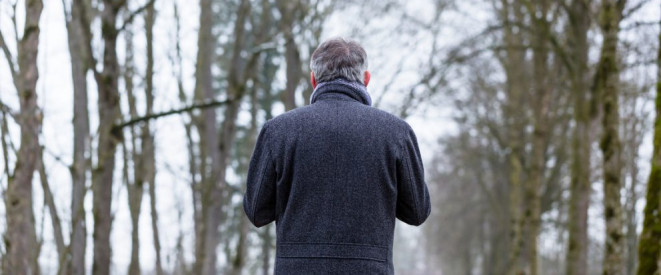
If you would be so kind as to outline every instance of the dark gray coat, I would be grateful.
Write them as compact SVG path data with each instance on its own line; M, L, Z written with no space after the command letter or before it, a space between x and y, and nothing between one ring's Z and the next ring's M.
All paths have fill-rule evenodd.
M244 209L251 222L258 228L276 220L277 240L275 274L394 274L392 255L395 218L416 226L424 222L431 212L429 194L424 179L422 163L415 134L407 123L392 115L369 106L371 102L364 88L345 81L334 81L320 84L314 92L311 105L293 110L268 121L260 132L250 164L244 201Z

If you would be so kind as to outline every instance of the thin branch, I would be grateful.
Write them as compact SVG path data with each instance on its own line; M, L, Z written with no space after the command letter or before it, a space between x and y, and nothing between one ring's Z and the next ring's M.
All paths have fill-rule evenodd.
M637 21L633 23L628 25L621 28L622 31L625 31L640 28L638 27L643 27L654 26L659 24L659 21Z
M155 0L149 0L149 2L132 12L129 16L123 23L121 27L119 28L117 32L121 32L127 28L129 24L131 24L135 17L151 6L153 6L155 2Z
M60 258L60 265L64 263L64 259L66 256L66 248L63 236L61 223L55 203L53 194L50 187L43 160L43 150L39 155L38 172L39 170L40 180L44 194L44 199L45 203L48 207L49 211L54 232L53 231L57 250Z
M628 18L631 15L636 12L649 2L649 0L643 0L641 1L632 7L627 10L622 12L622 19ZM618 9L623 9L624 7L624 2L620 0L621 1L617 1L618 7Z
M2 149L3 155L4 169L4 173L7 177L8 181L11 176L11 172L9 166L9 156L8 158L9 150L8 145L5 137L9 135L8 132L7 121L5 112L0 112L2 114L2 118L0 126L0 145ZM4 186L0 184L2 194L6 193Z
M122 123L113 127L113 131L120 130L122 128L133 125L138 123L171 115L175 114L179 114L192 111L196 109L201 109L218 107L224 105L231 103L234 99L229 99L221 101L209 101L211 102L198 103L185 107L179 109L175 109L159 113L152 114L140 117L138 117Z
M65 20L68 24L71 20L71 13L67 8L66 0L62 0L63 11L65 16Z
M16 120L17 118L14 111L8 106L5 104L0 100L0 112L4 113L2 114L7 114L12 117L12 118Z
M75 24L80 24L79 26L82 30L82 35L84 40L82 41L85 46L85 55L88 67L92 71L94 76L97 78L101 75L97 69L98 63L94 55L94 52L92 48L92 41L93 39L90 28L91 22L92 21L88 12L88 7L84 5L84 2L80 1L73 0L71 6L71 13L74 13L73 9L80 9L79 15L77 18L71 17L72 24L76 20L80 20Z
M18 0L16 0L12 5L13 12L12 17L13 29L14 33L14 37L16 45L18 45L20 40L19 41L18 30L18 26L16 17L17 11Z
M1 31L0 32L0 45L10 68L10 73L11 71L12 78L15 84L17 83L17 79L18 75L15 65L13 61L12 55L6 43L3 35Z
M65 161L61 155L59 155L45 147L42 146L42 153L44 152L48 154L54 160L65 168L70 168L71 166L72 165L66 162Z

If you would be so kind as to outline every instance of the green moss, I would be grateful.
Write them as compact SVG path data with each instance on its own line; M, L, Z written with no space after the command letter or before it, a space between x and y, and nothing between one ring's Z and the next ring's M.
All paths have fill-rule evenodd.
M661 247L661 223L659 207L659 193L661 190L661 167L653 160L653 165L648 184L646 197L647 201L644 212L643 231L641 235L638 252L639 256L639 266L637 272L638 275L643 275L656 274L658 270L657 260L658 260ZM656 143L655 146L655 151L659 151ZM655 142L659 139L655 135ZM657 126L657 135L659 130Z

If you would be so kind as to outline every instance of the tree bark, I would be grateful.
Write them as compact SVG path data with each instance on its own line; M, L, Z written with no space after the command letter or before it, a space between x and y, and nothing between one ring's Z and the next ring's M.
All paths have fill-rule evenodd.
M199 147L200 170L201 182L194 190L194 201L200 202L197 211L195 242L195 253L196 259L193 273L203 275L215 274L216 252L217 239L213 238L217 235L217 228L207 224L207 216L215 215L219 213L208 213L208 207L210 200L211 192L217 190L217 173L207 173L207 166L215 170L219 169L218 140L218 132L216 114L214 109L205 109L200 117L194 119L200 138ZM213 21L212 0L200 0L200 21L198 39L198 48L196 68L196 81L194 95L195 100L210 100L214 98L214 94L212 85L213 77L211 72L212 66L212 60L215 60L215 40L212 33ZM219 199L218 192L214 192L215 201Z
M38 160L39 144L38 140L42 117L37 102L36 84L39 76L37 64L37 57L40 31L39 22L44 3L40 0L26 0L25 5L25 22L23 36L18 45L18 61L19 69L16 87L20 104L20 112L18 118L21 135L21 141L13 174L9 178L5 200L7 230L4 237L6 256L3 274L12 275L20 275L39 274L39 268L36 264L38 245L36 238L34 215L32 207L32 181Z
M640 197L638 189L640 184L639 179L639 150L644 137L643 133L647 132L648 128L646 126L645 119L649 113L643 111L639 104L641 93L630 96L624 96L623 106L627 106L622 116L624 120L623 127L621 127L623 136L623 164L629 179L629 184L627 187L626 198L624 208L626 217L625 222L626 231L625 244L626 248L625 267L624 275L635 275L637 266L638 235L637 228L639 224L639 215L636 209L636 205Z
M236 254L232 262L232 274L237 275L241 274L246 264L248 255L248 235L251 225L245 214L241 213L239 215L239 235L236 247ZM250 127L247 134L248 142L244 145L250 150L254 148L258 132L258 114L259 104L257 98L257 87L253 86L250 95L250 110L251 118ZM247 172L247 168L249 160L246 158L239 167L238 172L244 176ZM242 180L241 193L245 193L245 180ZM257 80L254 77L253 80Z
M590 94L586 83L587 75L587 57L588 53L587 32L590 26L589 8L587 0L573 0L567 12L570 18L569 33L569 46L572 63L570 68L571 86L571 92L574 99L574 119L575 123L572 144L570 193L568 225L569 237L566 261L566 275L580 275L587 274L587 251L588 247L587 222L591 188L590 175L591 142L589 132L591 121L589 105L590 101Z
M116 146L121 139L121 131L114 131L113 127L120 117L118 85L119 69L116 47L118 30L116 28L117 15L124 2L118 2L111 0L104 0L101 15L101 23L103 46L103 71L94 73L98 88L98 106L99 124L97 132L99 137L97 151L97 162L92 174L94 229L93 235L94 239L92 273L96 275L109 275L110 271L111 256L110 237L112 218L111 209Z
M87 16L83 9L87 9L88 3L84 0L74 0L71 5L71 14L66 23L70 56L72 69L73 89L73 129L74 133L73 152L73 161L70 171L72 179L71 218L71 234L69 246L70 259L67 259L68 270L73 275L85 275L86 234L87 235L84 199L86 192L86 175L89 168L87 156L90 152L90 133L86 74L90 65L89 53L84 45L83 37L91 37L82 33L89 31L81 25L88 20L82 20L81 16Z
M643 230L641 234L638 249L638 256L639 262L637 271L637 275L658 274L659 270L658 260L660 256L661 246L661 202L660 198L661 194L661 47L659 47L657 55L657 72L656 99L655 104L656 116L654 122L654 129L653 152L651 162L651 169L646 192L646 204L644 212ZM658 38L661 44L661 31Z
M621 145L619 135L619 94L618 90L619 74L617 63L617 49L619 26L622 11L626 0L602 0L601 28L604 36L600 59L595 78L595 94L601 97L603 114L602 121L603 131L600 146L603 156L604 202L605 221L606 227L605 251L603 265L603 274L620 274L624 271L623 260L623 232L622 207L620 199L622 166L621 161Z
M280 30L284 37L285 41L286 80L286 85L283 96L283 102L287 111L296 108L296 89L297 89L302 77L301 60L297 45L293 34L295 18L299 15L299 1L283 0L278 0L276 3L279 11L282 16L280 24Z
M127 141L126 138L122 144L124 159L123 177L127 188L130 217L132 227L131 236L131 258L128 269L127 275L141 275L140 262L140 253L139 220L144 192L145 172L144 165L143 148L139 148L138 144L143 145L143 143L137 143L138 137L135 125L131 125L128 129L130 133L130 152L127 148ZM134 58L133 47L133 33L130 27L126 29L124 34L126 42L126 54L124 66L124 81L130 116L132 120L138 117L133 80L135 68L133 62ZM129 168L131 162L133 165L133 178L129 178Z
M524 72L525 60L524 52L515 47L523 43L523 35L519 32L512 31L516 27L510 22L510 18L516 22L523 22L523 16L521 2L515 1L511 3L503 1L502 19L505 23L504 42L507 47L505 51L504 66L507 79L506 87L507 99L503 111L506 122L508 140L507 145L508 152L507 156L509 183L508 188L509 210L509 254L507 259L506 274L517 274L521 272L522 265L521 256L524 242L523 229L523 188L522 181L524 177L524 165L522 161L524 152L524 141L523 129L524 122L520 114L526 88Z
M232 151L232 147L236 134L236 121L242 98L245 92L246 68L253 68L256 54L255 52L249 58L241 57L245 40L245 24L250 12L250 1L242 0L239 6L234 27L235 39L228 71L228 78L227 96L230 100L224 111L223 121L220 130L220 139L218 139L218 131L214 110L206 110L203 114L203 124L200 128L200 148L210 154L210 165L203 162L201 166L201 173L205 174L206 166L210 171L208 177L203 179L201 183L201 224L197 233L195 274L210 275L216 274L216 250L220 238L218 230L221 220L226 174L226 169L229 164ZM208 55L202 55L215 50L207 44L212 44L211 30L205 30L201 27L199 41L200 47L198 54L198 71L196 89L196 97L202 96L209 99L214 97L211 85L211 66ZM209 14L205 14L204 7L212 5L205 0L201 0L202 15L200 20L202 27L206 19L210 21Z
M536 1L537 9L529 9L533 20L533 28L536 34L533 38L533 69L535 88L533 118L534 127L532 139L531 165L527 183L525 189L528 205L524 217L524 223L527 229L525 249L527 262L524 266L525 274L538 275L538 259L537 242L541 221L541 186L545 179L546 153L549 132L548 127L548 119L551 97L551 86L548 82L548 49L546 41L549 34L549 23L546 18L548 7L548 1ZM542 16L537 16L537 12Z
M156 275L163 275L163 271L161 259L161 247L158 226L158 212L156 206L156 185L155 178L156 174L155 161L154 137L151 131L149 121L143 124L141 133L142 135L142 156L145 180L149 187L151 222L154 250L156 259L155 262L155 269ZM153 36L153 32L155 20L155 14L154 5L152 2L145 10L145 32L147 44L147 64L145 78L146 85L145 90L146 106L146 115L153 114L154 97L153 93L154 87L153 79L154 69Z

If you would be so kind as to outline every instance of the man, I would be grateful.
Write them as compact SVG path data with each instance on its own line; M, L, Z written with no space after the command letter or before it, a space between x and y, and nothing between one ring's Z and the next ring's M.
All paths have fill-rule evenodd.
M275 274L394 274L392 253L395 218L416 226L422 224L431 212L429 195L424 179L423 167L415 134L409 125L401 119L372 107L370 95L365 91L370 79L365 50L355 42L337 38L322 43L314 52L311 59L311 80L314 91L311 96L310 105L290 111L267 122L259 134L248 172L244 209L251 222L258 228L276 220L277 240Z

